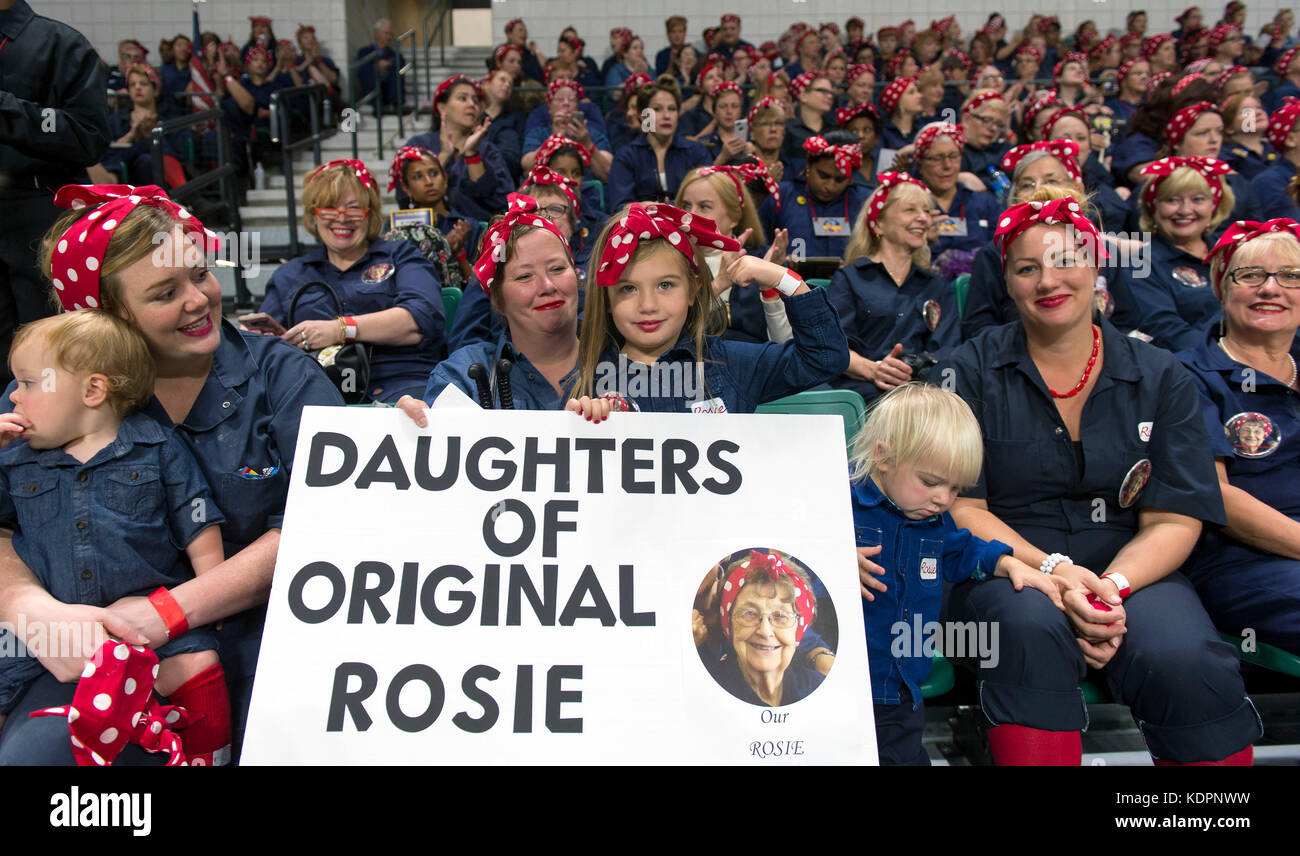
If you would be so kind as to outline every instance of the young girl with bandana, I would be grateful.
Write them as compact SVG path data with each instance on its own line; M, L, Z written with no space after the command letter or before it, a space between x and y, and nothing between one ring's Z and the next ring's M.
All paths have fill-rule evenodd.
M930 764L922 742L925 719L920 687L930 674L932 658L913 638L912 627L938 620L944 583L1008 576L1017 592L1027 586L1041 590L1060 608L1060 596L1052 579L1012 556L1012 548L996 540L987 542L956 526L948 511L960 492L977 481L983 455L980 427L969 407L954 393L913 382L899 387L879 399L854 441L851 464L851 491L878 747L882 764ZM899 657L895 623L910 615L906 653Z
M795 273L776 264L747 255L735 255L720 268L720 276L743 287L757 286L783 300L794 338L786 343L755 344L717 339L713 326L720 310L704 253L709 249L738 254L739 243L718 233L712 220L663 204L633 204L610 220L596 242L588 284L576 381L567 408L599 422L613 409L695 413L752 412L758 405L823 383L845 370L848 360L847 343L824 289L809 289Z

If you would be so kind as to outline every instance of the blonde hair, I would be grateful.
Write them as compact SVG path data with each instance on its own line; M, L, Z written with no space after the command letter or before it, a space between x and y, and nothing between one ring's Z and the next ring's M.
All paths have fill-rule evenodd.
M970 487L978 481L984 457L983 439L979 424L967 403L954 393L917 381L897 387L875 401L869 410L865 423L854 438L850 461L853 481L864 481L875 473L879 463L921 465L938 469L960 488Z
M1203 193L1210 196L1210 187L1207 179L1197 170L1191 167L1184 166L1176 169L1162 180L1157 190L1155 203L1177 195L1191 193ZM1235 196L1225 177L1221 177L1222 196L1211 217L1207 231L1213 231L1229 216L1235 204ZM1138 191L1140 203L1140 228L1145 232L1155 232L1154 204L1149 207L1145 200L1148 187L1159 176L1148 176Z
M701 180L707 181L718 195L730 219L736 223L734 231L737 235L748 229L753 230L745 246L758 246L766 243L764 232L756 212L756 207L750 194L743 181L738 185L729 175L717 172L701 176L698 169L693 169L683 178L673 204L678 207L682 207L686 189L692 184Z
M356 190L368 205L366 235L370 241L377 240L382 229L382 203L377 183L367 189L356 176L352 168L345 165L339 165L321 170L318 174L308 173L304 180L302 195L303 212L301 221L304 228L319 240L315 215L315 207L336 208L339 202L349 190Z
M777 70L770 74L767 78L758 79L754 81L754 95L753 99L755 102L770 94L770 81L773 82L779 81L788 88L790 81L788 73L783 70Z
M154 252L158 246L156 236L170 233L181 224L167 212L151 204L138 204L116 226L99 264L100 284L99 302L102 310L130 319L122 298L118 276L121 271ZM69 228L96 209L91 205L64 213L44 236L38 255L38 265L47 280L52 280L52 259L55 246ZM48 294L51 307L59 306L52 284Z
M41 342L52 351L58 367L68 372L103 374L107 379L107 401L119 418L146 404L153 395L155 364L143 338L131 323L112 313L100 310L81 310L48 317L24 325L15 334L10 351L10 361L23 344Z
M623 339L612 323L609 291L618 285L603 287L595 284L601 259L614 227L627 211L627 206L611 216L596 239L590 258L587 281L593 286L587 289L579 340L578 375L570 394L571 399L594 394L596 372L606 347L611 344L621 348ZM662 239L640 239L625 270L629 271L655 253L664 253L687 277L694 292L683 329L692 341L698 360L705 360L705 336L722 333L721 320L726 318L726 311L713 292L711 274L701 252L696 247L694 263L688 262L681 253Z
M895 185L890 189L877 188L861 208L856 218L844 256L845 265L851 264L861 258L873 256L880 252L883 242L880 235L872 233L867 224L867 216L878 194L887 191L888 197L880 212L882 216L898 203L920 199L927 210L932 210L936 204L928 190L908 182ZM926 269L930 267L931 257L929 245L925 242L911 254L913 263L917 268Z

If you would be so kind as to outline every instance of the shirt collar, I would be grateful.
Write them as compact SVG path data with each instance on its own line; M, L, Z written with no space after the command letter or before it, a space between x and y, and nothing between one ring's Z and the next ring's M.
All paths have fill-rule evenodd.
M854 262L854 266L859 270L865 273L874 269L892 283L893 281L883 262L875 261L865 256ZM912 264L908 274L904 281L904 286L916 276L928 281L936 275L931 271Z
M1099 386L1104 377L1131 382L1140 380L1142 375L1133 341L1122 334L1107 321L1094 317L1094 322L1100 327L1105 358L1098 381ZM997 349L993 356L993 366L999 368L1016 364L1028 375L1041 378L1027 351L1027 341L1023 324L1017 323L1014 327L1012 336L1004 338L997 343Z
M94 455L90 460L83 463L60 448L35 450L26 443L16 444L11 452L6 455L8 465L13 465L34 462L45 468L64 467L79 467L92 464L98 464L123 457L136 445L153 445L165 442L168 436L166 430L156 420L142 412L132 412L123 420L113 441Z
M0 30L3 35L16 40L27 25L35 17L31 8L24 0L19 0L9 11Z
M1226 376L1226 382L1230 385L1236 384L1243 389L1250 388L1246 384L1257 385L1260 381L1257 373L1252 372L1252 376L1248 378L1245 374L1247 368L1227 355L1219 343L1220 338L1217 325L1212 325L1204 331L1205 340L1188 355L1187 360L1192 367L1202 371L1219 373ZM1292 357L1300 361L1300 336L1293 340L1290 352Z
M871 477L868 476L860 480L853 480L852 485L852 490L858 503L864 507L885 506L908 524L924 524L937 521L942 515L935 515L919 520L912 520L887 497L882 492Z

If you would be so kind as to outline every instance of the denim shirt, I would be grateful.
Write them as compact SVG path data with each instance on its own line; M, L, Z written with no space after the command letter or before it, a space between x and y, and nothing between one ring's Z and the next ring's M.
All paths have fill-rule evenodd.
M883 550L870 560L887 570L882 579L888 590L874 592L874 601L862 600L873 700L875 704L899 705L901 686L906 685L912 696L914 710L920 707L922 696L919 686L930 674L931 658L918 650L913 639L910 657L895 657L891 651L896 623L904 622L908 634L914 633L914 627L939 618L944 582L957 583L971 578L982 580L993 576L1001 556L1013 553L1012 548L998 541L987 542L958 527L948 512L921 520L910 520L882 493L870 477L850 485L857 547L881 545Z
M758 405L821 384L842 373L849 362L848 345L824 288L813 288L804 293L783 299L794 337L788 342L758 344L706 336L703 359L698 358L692 341L685 334L650 367L621 358L618 349L612 344L601 357L604 364L618 369L619 391L643 412L677 413L698 411L703 412L753 413ZM596 394L608 391L601 386L602 373L596 372ZM703 387L698 382L702 365Z
M270 277L261 309L289 328L289 309L294 294L302 285L316 280L329 284L340 298L343 315L362 315L399 307L409 311L423 338L415 345L372 345L370 395L378 399L389 398L392 391L424 382L438 361L446 356L444 312L436 269L411 242L374 240L364 255L346 270L340 270L329 261L322 246L284 264ZM340 313L324 289L315 289L304 294L297 308L296 321L336 318Z
M63 602L105 606L127 595L140 595L193 578L184 550L202 530L225 521L197 462L182 441L146 414L136 412L124 419L114 440L84 464L59 448L36 450L20 439L0 453L0 525L15 526L14 550L52 596Z
M905 354L919 354L925 350L942 359L960 340L959 320L952 288L945 279L930 271L913 266L902 284L897 286L883 264L864 257L836 271L827 290L851 347L866 358L875 360L883 358L896 343L902 343Z
M642 135L615 155L607 183L608 208L610 212L616 212L628 203L672 200L685 176L693 168L711 165L712 159L700 144L683 138L680 133L670 143L664 158L667 188L663 189L659 186L657 157L646 136Z
M1259 172L1250 182L1257 202L1260 219L1288 218L1295 219L1300 218L1300 208L1286 190L1297 171L1296 165L1285 158L1278 158L1275 162Z
M849 184L840 196L829 202L823 202L815 198L809 190L805 180L784 181L779 184L781 207L778 212L771 196L758 205L758 213L766 234L774 237L776 228L788 229L790 246L795 253L801 246L804 257L828 257L843 258L851 233L852 226L871 192L865 187ZM845 224L842 235L815 235L815 218L842 218Z
M431 373L423 399L430 405L448 385L455 386L477 403L479 399L476 381L468 375L468 368L475 363L482 364L488 372L494 407L500 407L493 368L502 356L513 361L509 378L514 410L561 410L568 395L556 392L544 375L520 352L514 349L507 331L503 330L495 343L480 341L466 345L453 353ZM568 389L576 375L576 367L562 379L562 388Z

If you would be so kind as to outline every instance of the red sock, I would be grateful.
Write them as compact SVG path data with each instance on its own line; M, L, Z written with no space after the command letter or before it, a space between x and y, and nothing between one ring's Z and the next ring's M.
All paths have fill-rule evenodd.
M1076 731L1047 731L1014 724L1006 724L990 728L987 734L991 752L997 765L1002 766L1080 766L1082 758L1081 733Z
M1173 761L1158 759L1154 759L1154 765L1159 766L1253 766L1253 746L1249 746L1220 760L1181 763Z
M191 765L198 766L222 765L229 762L231 737L230 708L223 667L218 663L199 673L174 691L168 698L169 702L186 708L190 716L190 725L179 732L186 757Z

